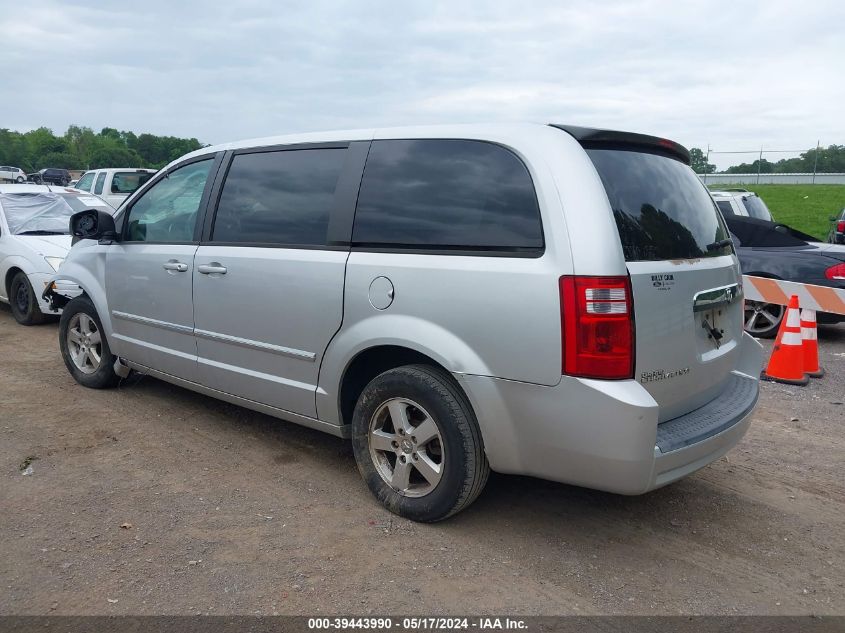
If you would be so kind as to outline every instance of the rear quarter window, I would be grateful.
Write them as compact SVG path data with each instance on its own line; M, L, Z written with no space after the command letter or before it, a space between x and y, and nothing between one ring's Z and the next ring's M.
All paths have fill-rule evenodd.
M544 247L539 208L532 180L523 162L507 148L477 140L441 140L383 140L373 142L366 164L358 200L353 232L353 242L359 245L387 246L426 249L536 251Z
M626 261L648 261L698 258L732 253L731 245L715 246L730 237L708 191L690 168L681 162L663 155L618 149L586 149L588 154L599 174L611 205Z
M725 216L731 216L735 215L732 205L729 201L717 201L717 206Z
M746 209L751 217L768 221L774 221L768 208L758 196L754 195L750 195L748 196L743 196L742 201Z

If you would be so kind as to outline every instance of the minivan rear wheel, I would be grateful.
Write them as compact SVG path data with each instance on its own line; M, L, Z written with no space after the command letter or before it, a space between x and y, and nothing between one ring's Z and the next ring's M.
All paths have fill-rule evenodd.
M72 300L64 307L59 326L60 349L68 371L78 383L84 386L97 389L115 387L120 381L120 377L113 371L116 358L111 352L98 315L90 299L83 295Z
M487 481L489 469L476 419L466 398L447 373L426 365L408 365L387 371L374 378L363 390L356 405L352 422L353 449L359 471L373 494L392 512L415 521L433 522L445 519L467 507L477 498Z

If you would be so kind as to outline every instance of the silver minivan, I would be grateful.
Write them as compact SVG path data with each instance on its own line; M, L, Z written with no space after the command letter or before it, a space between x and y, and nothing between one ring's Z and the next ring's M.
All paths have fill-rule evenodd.
M440 521L469 505L481 493L490 470L528 475L629 495L641 494L686 476L724 455L746 433L757 398L762 347L744 332L741 272L729 235L711 197L690 168L688 151L672 141L643 135L556 125L515 125L417 127L287 136L207 147L171 163L129 198L115 217L92 210L75 214L70 223L76 243L55 278L79 284L84 294L71 300L47 289L55 308L63 307L59 342L67 368L80 385L109 388L134 371L351 440L358 468L373 494L392 512L420 521Z

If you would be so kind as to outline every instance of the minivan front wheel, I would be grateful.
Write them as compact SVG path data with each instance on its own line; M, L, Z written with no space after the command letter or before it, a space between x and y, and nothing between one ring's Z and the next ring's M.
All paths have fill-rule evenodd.
M374 378L360 395L353 415L352 428L353 449L359 471L373 494L392 512L416 521L431 522L442 520L458 512L473 502L486 484L489 469L475 416L465 396L445 372L425 365L410 365L389 370Z
M92 302L87 296L80 296L70 301L64 308L61 316L59 328L60 349L66 366L73 377L79 384L91 388L107 388L116 386L121 378L113 371L116 358L111 352L99 318Z

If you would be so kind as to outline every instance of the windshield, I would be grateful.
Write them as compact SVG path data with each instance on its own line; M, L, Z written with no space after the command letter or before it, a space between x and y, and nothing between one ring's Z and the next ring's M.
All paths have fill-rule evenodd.
M742 197L745 207L751 217L758 219L769 221L773 221L773 218L768 208L759 196L752 195Z
M616 149L586 149L588 154L597 170L606 191L616 222L626 261L648 261L697 258L724 255L732 252L728 232L710 194L692 170L682 162L666 156L649 153Z
M113 177L110 189L111 193L120 194L131 194L155 175L154 173L140 172L116 172Z
M101 209L110 213L114 210L103 201L93 196L67 193L46 193L24 193L0 194L0 207L4 213L11 233L16 235L33 234L69 234L69 217L79 211L90 209Z

